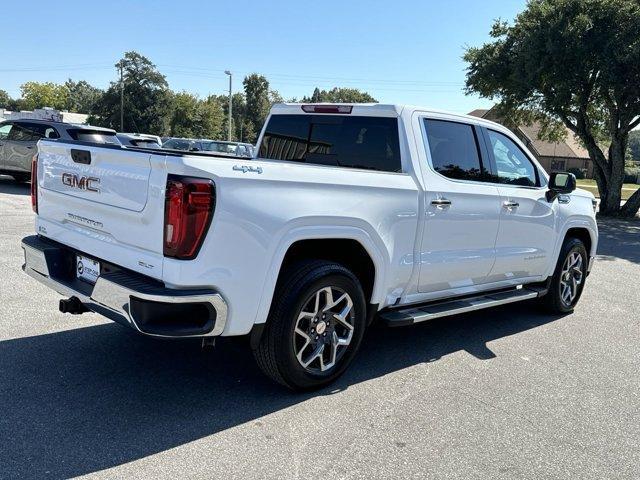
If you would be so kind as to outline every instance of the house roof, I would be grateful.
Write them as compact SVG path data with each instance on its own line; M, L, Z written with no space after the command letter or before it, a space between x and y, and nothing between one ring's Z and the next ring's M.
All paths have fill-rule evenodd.
M552 142L537 138L541 128L540 122L536 122L531 125L518 125L519 133L526 137L528 146L536 152L538 156L554 157L573 158L589 159L588 151L582 146L574 134L568 129L566 129L566 136L564 140L557 142ZM492 114L492 109L476 109L469 113L470 115L488 119L501 123L499 118Z

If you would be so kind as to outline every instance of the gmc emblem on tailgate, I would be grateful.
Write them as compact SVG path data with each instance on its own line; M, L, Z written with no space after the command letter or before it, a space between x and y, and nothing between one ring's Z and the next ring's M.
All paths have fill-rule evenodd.
M62 175L62 183L67 186L97 193L101 190L96 186L100 184L100 179L95 177L79 176L75 174L65 172Z

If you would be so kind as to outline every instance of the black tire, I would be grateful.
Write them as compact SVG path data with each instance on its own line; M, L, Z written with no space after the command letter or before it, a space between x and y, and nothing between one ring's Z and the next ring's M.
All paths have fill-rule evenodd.
M571 313L579 300L583 290L587 274L588 256L584 243L576 238L570 237L565 239L559 255L557 264L551 280L548 293L540 299L542 305L549 313L560 314ZM576 253L580 255L581 259L581 264L580 268L581 274L581 280L576 289L575 297L569 302L565 301L562 295L563 289L562 282L563 268L568 258Z
M320 388L334 381L344 372L357 353L361 343L366 325L366 300L360 283L352 272L340 264L321 260L309 260L297 264L285 272L276 290L267 322L259 344L253 352L257 362L262 371L273 380L291 389L300 391ZM296 356L296 351L304 350L299 345L300 340L294 332L304 309L320 291L327 288L346 293L352 302L349 319L353 327L349 344L342 348L340 358L336 355L334 365L325 371L310 371L311 367L305 368ZM323 340L316 335L313 344L303 343L314 352L315 344L319 347ZM336 332L343 326L338 322L333 322ZM325 360L317 358L317 366ZM339 348L328 344L328 349ZM330 355L334 351L329 350L325 353ZM329 315L332 320L336 317Z
M31 175L26 173L19 173L17 174L13 174L11 175L14 179L16 182L25 183L23 182L28 182L30 179Z

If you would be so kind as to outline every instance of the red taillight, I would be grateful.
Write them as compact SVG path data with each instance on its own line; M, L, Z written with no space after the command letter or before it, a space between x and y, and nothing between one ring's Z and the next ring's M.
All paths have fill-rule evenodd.
M352 111L353 105L302 105L301 107L304 112L309 113L320 113L343 114L350 114Z
M38 158L37 154L32 158L31 171L31 187L30 185L31 193L31 199L32 209L37 215L38 211L38 201L37 178L37 166Z
M201 246L212 216L215 203L215 193L213 181L207 179L180 177L170 175L167 181L165 201L164 242L163 252L165 256L181 259L193 259Z

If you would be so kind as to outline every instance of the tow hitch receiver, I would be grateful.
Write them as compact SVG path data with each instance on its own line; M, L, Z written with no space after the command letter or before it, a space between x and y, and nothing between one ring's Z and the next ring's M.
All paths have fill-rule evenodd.
M59 308L60 312L65 313L76 314L80 314L90 311L77 297L73 296L68 299L64 299L60 300L59 304Z

